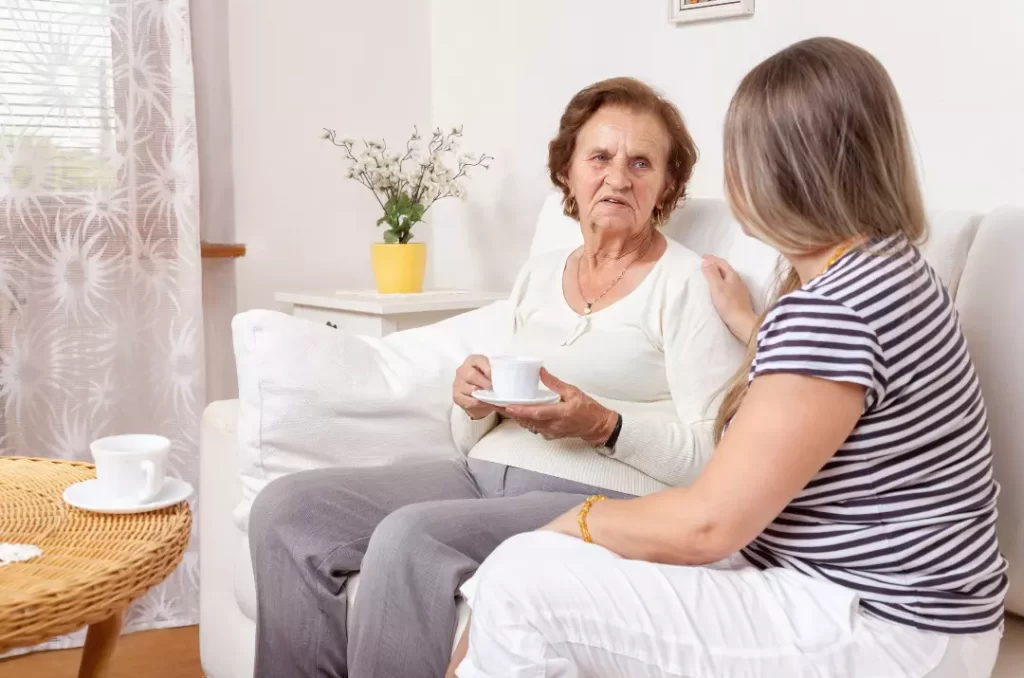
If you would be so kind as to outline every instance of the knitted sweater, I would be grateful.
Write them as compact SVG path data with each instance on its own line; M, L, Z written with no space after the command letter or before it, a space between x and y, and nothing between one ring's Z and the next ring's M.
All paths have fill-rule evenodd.
M698 255L670 239L667 250L636 289L583 321L566 302L562 290L563 271L571 251L558 251L529 260L520 273L510 298L514 308L514 331L506 352L541 357L547 370L623 416L623 426L614 449L592 446L579 439L546 440L495 414L474 422L458 406L452 411L452 434L458 448L469 457L508 465L638 496L693 482L713 451L713 424L723 386L742 360L743 346L733 338L714 309Z

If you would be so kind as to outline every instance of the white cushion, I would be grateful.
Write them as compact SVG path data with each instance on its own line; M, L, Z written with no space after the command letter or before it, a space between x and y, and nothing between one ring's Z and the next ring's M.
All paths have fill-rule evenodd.
M457 454L450 434L451 384L455 370L469 352L486 352L512 331L507 303L498 303L430 326L390 335L382 339L359 336L274 311L252 310L237 315L232 323L239 387L238 452L242 481L242 499L233 513L237 525L247 531L249 509L257 493L271 480L292 472L323 467L350 467L380 465L414 459L443 457Z
M970 249L970 256L959 283L957 306L970 352L980 378L988 415L993 452L994 475L1000 484L998 533L1001 550L1009 562L1010 586L1007 599L1007 609L1024 616L1024 428L1021 417L1021 405L1024 401L1024 278L1018 256L1024 249L1024 209L1002 208L991 213L982 220Z
M552 192L545 199L539 212L529 254L531 259L545 253L578 246L582 241L579 223L564 214L562 208L562 194L558 192Z
M982 215L964 211L951 211L949 212L932 212L928 214L929 226L928 240L921 246L922 253L936 271L951 293L955 298L969 250L976 234Z

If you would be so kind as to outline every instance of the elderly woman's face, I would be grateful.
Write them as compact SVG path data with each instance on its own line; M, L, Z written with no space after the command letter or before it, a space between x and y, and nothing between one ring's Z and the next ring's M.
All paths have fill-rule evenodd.
M645 227L666 190L668 180L667 165L671 140L659 119L652 114L635 112L626 108L606 106L600 109L587 121L578 134L575 149L567 177L571 194L577 201L581 223L599 229L627 229L636 231Z

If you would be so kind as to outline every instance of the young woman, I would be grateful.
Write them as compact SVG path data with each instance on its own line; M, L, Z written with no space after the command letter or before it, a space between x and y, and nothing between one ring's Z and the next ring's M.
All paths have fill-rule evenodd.
M948 292L916 247L927 232L905 120L893 85L880 62L861 49L836 39L813 39L796 44L769 58L746 76L732 102L725 126L726 188L734 213L748 233L778 248L790 266L777 299L761 322L753 316L745 288L726 263L709 258L705 268L720 313L737 337L752 340L749 361L731 386L717 421L718 448L694 484L634 499L591 497L538 532L514 537L499 547L463 588L474 609L466 657L456 671L461 678L556 675L731 677L815 676L908 678L989 676L997 654L1007 582L995 532L997 491L981 390Z

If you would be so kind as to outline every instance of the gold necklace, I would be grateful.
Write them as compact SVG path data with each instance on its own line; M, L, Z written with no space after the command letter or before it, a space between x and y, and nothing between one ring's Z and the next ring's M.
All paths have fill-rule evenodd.
M846 253L850 246L848 242L840 245L833 253L818 276L823 275L830 268Z
M625 266L612 283L599 295L591 301L587 301L582 288L581 275L581 263L585 252L581 252L580 256L577 261L577 284L579 293L581 298L585 303L585 308L582 314L584 316L589 316L592 312L593 305L606 295L623 277L626 271L638 260L645 254L646 250L650 243L650 239L636 249L637 254L631 262ZM619 260L627 255L620 255Z

